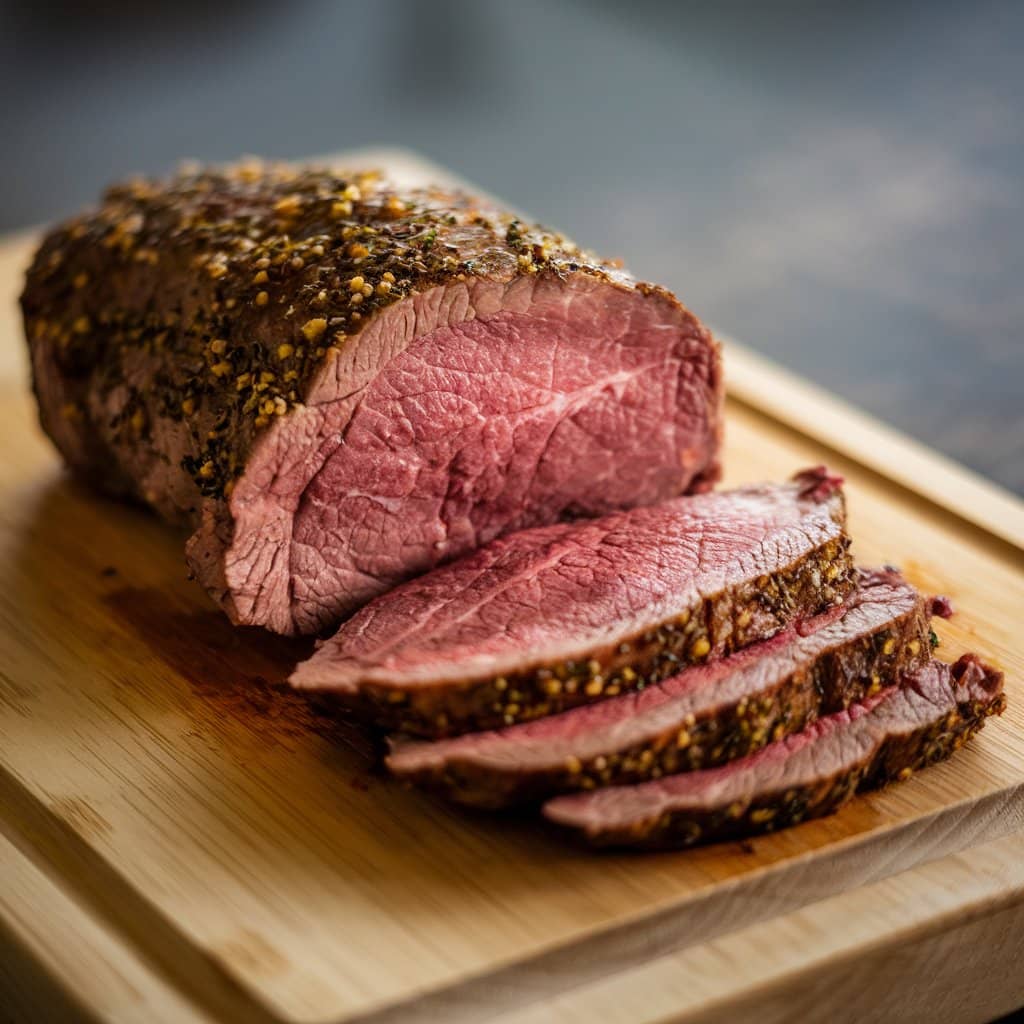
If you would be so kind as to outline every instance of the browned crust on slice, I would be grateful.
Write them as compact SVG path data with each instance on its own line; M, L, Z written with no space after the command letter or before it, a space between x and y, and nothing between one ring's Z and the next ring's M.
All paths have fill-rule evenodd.
M984 726L986 717L1002 714L1006 704L1001 673L981 663L975 655L966 655L950 668L954 682L968 672L982 672L986 697L958 698L950 709L907 734L890 735L852 765L836 773L825 772L811 784L759 794L748 802L679 813L666 812L653 820L640 821L629 827L613 827L591 832L575 829L572 834L596 847L682 848L704 843L746 837L773 831L836 812L858 792L873 790L908 778L915 772L948 758Z
M671 676L687 665L700 663L712 655L726 654L774 634L792 620L810 616L844 599L856 582L845 534L809 551L803 559L706 599L674 620L656 624L631 639L591 651L587 659L532 666L516 674L467 680L457 685L451 681L402 689L365 683L342 699L326 694L316 699L326 706L338 702L382 728L435 738L526 721L645 686Z

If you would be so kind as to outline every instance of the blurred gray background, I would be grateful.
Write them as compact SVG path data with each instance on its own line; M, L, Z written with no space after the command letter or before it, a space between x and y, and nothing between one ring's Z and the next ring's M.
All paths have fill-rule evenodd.
M714 325L1016 490L1024 493L1024 115L1024 2L927 3L585 2L572 0L231 3L4 3L0 0L0 230L49 221L90 200L107 181L135 171L164 172L184 157L220 160L248 153L290 158L376 143L411 146L605 253L622 256L639 275L665 283Z

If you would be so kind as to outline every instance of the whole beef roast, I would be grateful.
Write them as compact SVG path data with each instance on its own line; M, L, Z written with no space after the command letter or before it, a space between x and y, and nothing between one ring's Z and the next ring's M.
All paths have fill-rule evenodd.
M858 791L879 787L945 758L982 727L985 717L1003 711L1002 675L968 654L952 666L933 661L903 677L899 686L891 686L748 757L717 768L674 775L632 786L622 786L557 797L544 806L547 819L597 845L674 847L753 834L784 827L837 810Z
M840 482L821 468L801 474L788 484L758 486L686 497L597 519L518 532L380 596L347 621L290 679L297 688L331 694L349 707L363 710L375 723L425 735L441 735L521 721L641 687L675 673L684 664L704 661L773 635L786 624L840 602L853 584Z
M135 498L194 531L186 551L191 568L234 620L286 633L318 631L395 584L513 530L655 502L708 487L717 479L723 391L718 346L701 323L666 290L641 283L561 237L471 197L440 189L406 190L372 176L248 163L222 171L186 171L167 183L136 181L107 191L101 206L51 232L35 256L22 300L42 423L73 469L109 492Z
M703 769L745 756L804 727L820 715L835 712L877 691L929 657L929 623L933 605L893 572L862 573L858 588L845 603L809 620L790 625L774 637L725 658L692 667L644 689L524 724L432 742L397 739L386 762L394 775L438 791L460 803L491 808L533 800L557 793L644 780L680 771Z

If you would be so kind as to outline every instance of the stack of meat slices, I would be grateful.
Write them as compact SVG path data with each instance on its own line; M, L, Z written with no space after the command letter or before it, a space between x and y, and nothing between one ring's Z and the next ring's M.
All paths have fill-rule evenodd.
M893 570L859 571L851 563L841 481L819 467L788 482L685 497L596 519L517 532L379 597L347 621L292 677L293 686L323 695L394 731L387 763L392 773L468 805L490 808L540 802L545 818L597 845L679 846L773 830L834 811L859 791L884 785L948 756L1004 706L1001 675L968 654L952 666L932 659L931 616L950 614L947 601L922 596Z

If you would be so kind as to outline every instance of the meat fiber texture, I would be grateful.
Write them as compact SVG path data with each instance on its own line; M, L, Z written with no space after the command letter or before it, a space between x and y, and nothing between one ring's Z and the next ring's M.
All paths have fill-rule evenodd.
M858 792L908 778L913 772L948 757L983 726L986 717L1004 710L1002 675L968 654L952 666L933 661L903 677L899 685L892 686L748 757L711 770L679 774L631 786L619 786L554 798L543 807L546 819L596 845L655 847L689 846L701 842L745 836L788 826L835 811Z
M644 284L553 233L471 197L441 189L401 190L379 176L247 163L218 171L185 171L168 182L134 181L107 191L100 206L50 232L34 259L22 300L41 421L72 469L108 492L140 500L193 532L187 546L188 565L233 620L288 634L318 632L402 581L461 556L508 532L660 501L710 487L718 477L723 391L718 343L666 289Z
M347 621L290 679L296 688L328 694L380 724L426 735L441 735L532 718L650 684L677 672L682 664L706 661L772 635L787 624L839 603L855 582L845 532L845 506L838 480L821 467L798 475L792 482L685 497L592 520L519 532L382 595Z
M536 800L556 793L645 780L680 771L703 769L745 756L869 695L929 658L929 625L933 605L893 571L861 572L858 588L845 603L808 620L790 625L771 638L725 658L692 667L644 689L523 724L436 741L394 740L387 764L394 776L423 785L467 805L492 808Z

